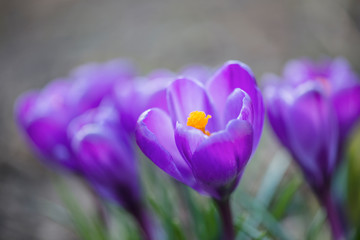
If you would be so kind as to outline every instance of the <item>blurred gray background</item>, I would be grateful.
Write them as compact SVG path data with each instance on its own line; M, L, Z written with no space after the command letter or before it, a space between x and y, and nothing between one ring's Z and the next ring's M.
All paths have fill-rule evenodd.
M248 64L253 70L258 79L266 72L280 73L283 65L288 59L303 56L318 58L325 55L347 57L356 70L360 70L360 1L356 0L221 0L167 0L101 0L0 0L0 171L0 240L35 239L76 239L75 235L61 225L49 220L44 214L39 213L45 207L39 206L39 202L59 201L50 180L51 173L35 159L19 135L13 122L13 104L18 95L29 89L42 87L54 78L66 76L73 67L91 61L105 61L113 58L122 57L133 59L139 68L142 75L154 68L168 68L175 71L190 63L200 63L217 66L230 59L238 59ZM257 158L260 164L266 164L266 157L274 153L274 143L270 141L265 131L261 145L262 149ZM73 186L80 189L78 193L85 203L89 205L86 193L82 193L82 186Z

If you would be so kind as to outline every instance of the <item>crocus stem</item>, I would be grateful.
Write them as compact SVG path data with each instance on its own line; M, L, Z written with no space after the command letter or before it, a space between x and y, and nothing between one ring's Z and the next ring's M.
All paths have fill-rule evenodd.
M332 197L331 194L331 190L327 191L326 192L321 198L322 203L327 213L327 218L331 228L332 234L334 240L341 240L345 239L345 237L343 227L341 221L341 217L338 210L336 203Z
M225 198L227 199L221 200L214 199L218 209L222 222L223 235L222 238L224 240L234 240L234 229L230 204L229 198Z
M83 183L86 185L93 198L94 203L96 212L97 215L104 228L108 229L109 225L109 221L107 211L105 206L104 206L102 201L100 197L97 193L92 186L91 186L86 182Z
M131 211L130 212L133 216L138 224L140 229L142 230L143 239L146 240L152 240L152 226L150 222L149 216L147 212L142 205L141 207L134 209Z
M183 225L185 234L186 234L186 239L196 239L191 230L191 227L193 223L193 219L191 217L189 213L189 209L191 209L189 195L185 186L178 182L179 181L174 181L175 188L178 195L179 201L179 208L181 209L179 218Z

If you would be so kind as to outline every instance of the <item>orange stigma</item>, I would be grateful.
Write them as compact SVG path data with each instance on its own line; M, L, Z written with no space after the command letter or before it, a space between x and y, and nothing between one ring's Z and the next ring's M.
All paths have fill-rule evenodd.
M188 118L187 119L187 126L190 126L200 130L205 134L208 136L210 136L210 132L206 130L205 129L205 128L208 123L208 119L212 117L211 115L206 115L204 112L200 111L194 111L190 113Z

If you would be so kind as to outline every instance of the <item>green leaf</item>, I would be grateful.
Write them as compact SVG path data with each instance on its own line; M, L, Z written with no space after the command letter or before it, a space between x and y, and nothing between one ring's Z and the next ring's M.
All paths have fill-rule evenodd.
M91 217L85 214L84 212L73 195L68 189L65 183L61 179L57 178L55 180L55 185L60 196L67 210L69 217L73 224L75 230L82 240L105 240L109 239L107 232L98 218Z
M237 239L243 239L245 238L245 234L248 238L260 240L260 239L264 240L269 238L265 237L267 236L267 233L264 231L260 231L252 226L246 223L245 218L239 218L239 222L238 220L235 224L235 232L236 234L240 232L242 233L237 236Z
M286 155L284 151L279 151L274 157L269 166L262 181L262 183L257 193L256 199L264 204L262 205L266 207L271 203L271 202L278 187L278 186L290 164L290 162Z
M326 219L326 215L324 213L322 209L319 209L315 215L315 216L310 225L307 232L307 236L306 239L309 240L314 240L318 239L317 237Z
M279 220L283 217L295 194L301 185L302 181L301 180L298 176L294 176L290 181L285 187L279 194L273 208L272 209L272 213L275 218Z
M349 214L354 225L360 225L360 185L360 131L360 127L356 130L356 134L350 142L348 154L348 167L347 190L347 199L348 203L347 205Z

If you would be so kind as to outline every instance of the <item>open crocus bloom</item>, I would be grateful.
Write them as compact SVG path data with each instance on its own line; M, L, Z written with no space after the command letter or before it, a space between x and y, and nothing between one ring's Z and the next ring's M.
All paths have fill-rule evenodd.
M248 66L240 62L234 61L229 61L215 73L213 77L204 86L201 82L182 77L178 78L167 87L167 99L168 113L158 108L153 108L146 111L139 118L136 131L136 139L139 146L146 156L164 171L179 181L201 192L220 200L227 197L236 187L248 161L258 145L262 129L264 113L261 93L257 87L254 76Z
M338 58L333 60L327 60L317 63L307 59L291 61L285 66L283 76L265 75L263 80L267 82L264 95L267 101L269 121L280 142L289 150L302 169L306 178L315 191L319 194L328 189L335 169L342 157L342 148L351 129L359 118L360 114L360 85L356 76L345 59Z

